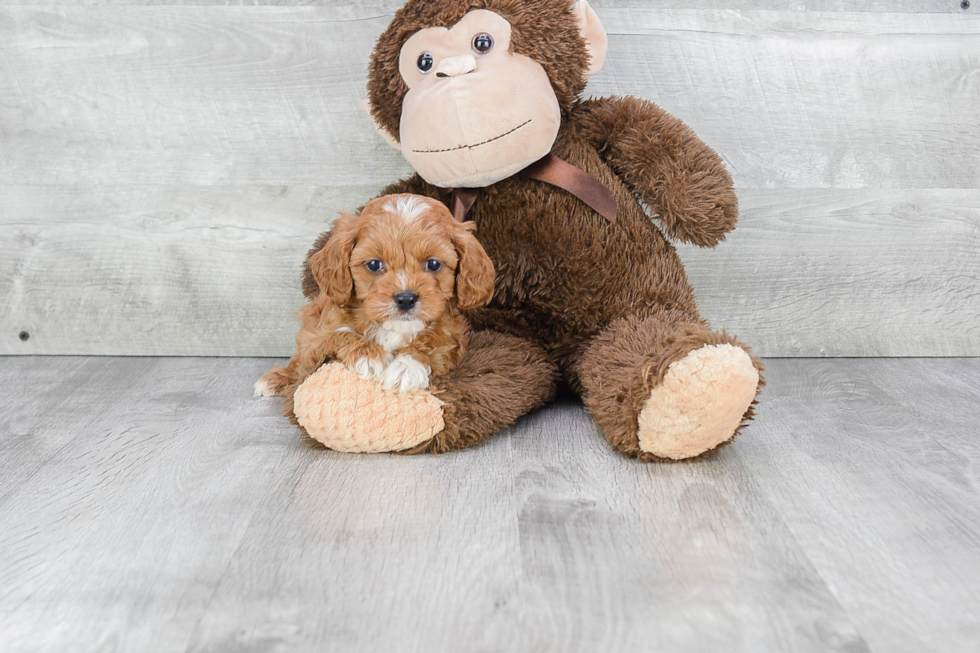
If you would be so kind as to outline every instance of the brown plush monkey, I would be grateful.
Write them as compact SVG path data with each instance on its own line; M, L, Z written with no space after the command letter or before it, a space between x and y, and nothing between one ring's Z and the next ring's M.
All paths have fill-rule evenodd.
M388 450L441 452L477 444L551 399L561 378L579 393L606 438L619 453L646 461L695 459L731 441L752 413L763 367L735 337L711 330L699 314L684 269L667 237L713 248L736 225L737 199L721 159L686 126L650 102L630 97L581 100L586 78L601 68L606 50L606 34L588 2L563 0L409 0L378 41L369 70L370 111L378 127L418 172L381 193L416 193L440 199L478 226L477 235L497 267L496 294L490 306L467 314L475 330L466 359L451 378L408 399L389 394L335 364L327 364L290 395L289 410L311 436L348 451ZM311 297L320 291L307 273L303 290ZM315 253L330 236L328 232L314 245Z

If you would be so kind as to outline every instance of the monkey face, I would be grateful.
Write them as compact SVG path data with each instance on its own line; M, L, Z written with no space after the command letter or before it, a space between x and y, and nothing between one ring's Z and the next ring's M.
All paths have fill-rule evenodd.
M484 187L507 178L549 153L557 136L561 121L559 102L544 67L530 58L511 51L511 24L496 12L475 9L450 28L434 27L423 29L413 35L402 47L398 69L409 89L403 101L400 128L401 150L406 159L427 182L440 187Z

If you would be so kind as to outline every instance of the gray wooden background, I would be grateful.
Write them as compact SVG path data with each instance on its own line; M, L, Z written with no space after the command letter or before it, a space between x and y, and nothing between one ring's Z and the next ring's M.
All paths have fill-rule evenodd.
M295 328L291 314L302 302L297 278L305 249L340 209L352 209L409 169L380 139L359 111L372 44L400 2L208 1L23 2L0 0L0 354L63 354L288 356ZM655 101L684 120L722 154L733 172L742 202L741 227L715 252L680 248L707 317L743 337L766 356L980 356L980 1L964 10L960 0L594 0L612 39L607 67L590 85L591 94L632 93Z

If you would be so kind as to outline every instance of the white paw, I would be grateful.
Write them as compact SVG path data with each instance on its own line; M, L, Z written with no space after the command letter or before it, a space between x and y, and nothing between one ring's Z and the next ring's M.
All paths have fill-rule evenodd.
M356 361L354 367L354 371L363 378L368 379L378 379L384 374L387 361L363 357Z
M408 355L399 355L385 370L381 379L383 386L386 390L408 393L427 388L429 383L430 368Z
M260 378L255 384L254 389L254 397L273 397L277 396L276 390L268 384L264 378Z

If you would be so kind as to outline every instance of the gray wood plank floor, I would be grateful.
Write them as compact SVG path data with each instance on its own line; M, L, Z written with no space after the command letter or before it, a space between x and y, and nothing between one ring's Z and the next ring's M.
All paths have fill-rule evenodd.
M644 465L620 458L607 447L576 400L566 398L530 416L480 449L437 457L350 456L312 448L279 416L276 401L251 399L253 380L273 362L259 359L0 358L0 387L7 402L0 412L0 651L752 651L977 651L980 644L980 359L770 360L765 400L756 425L717 458L693 465Z

